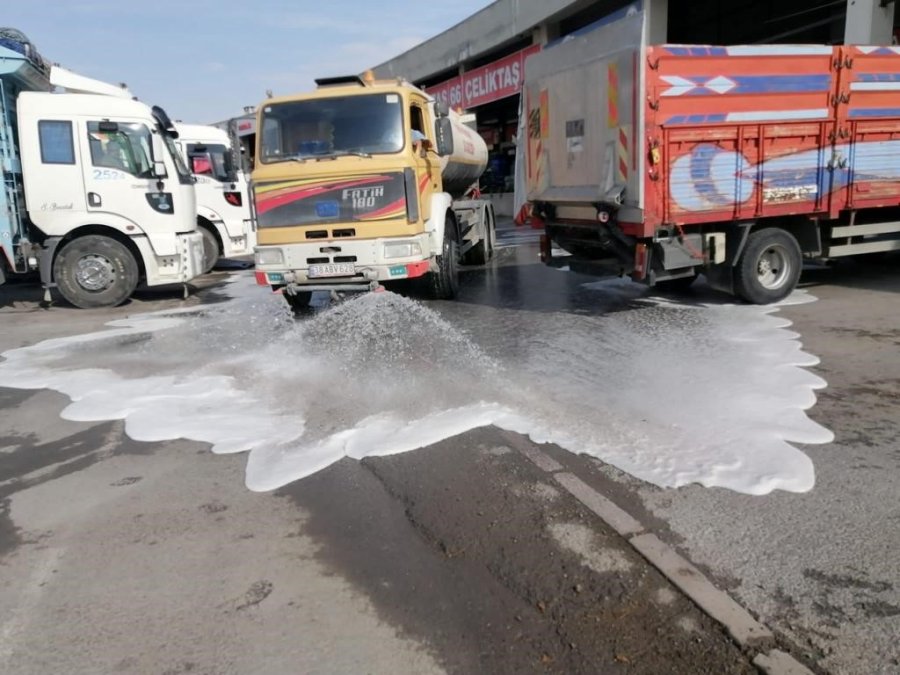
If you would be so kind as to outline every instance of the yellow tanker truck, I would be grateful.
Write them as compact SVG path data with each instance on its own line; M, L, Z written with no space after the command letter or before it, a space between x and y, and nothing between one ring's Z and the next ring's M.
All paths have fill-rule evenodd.
M432 297L450 299L458 292L458 264L484 264L490 260L494 246L494 214L489 201L467 196L486 167L487 149L481 136L461 122L459 115L403 80L375 81L368 75L316 80L318 90L304 95L271 98L258 107L256 155L252 179L258 238L255 256L257 282L282 293L295 312L306 308L314 291L366 291L385 281L420 278Z

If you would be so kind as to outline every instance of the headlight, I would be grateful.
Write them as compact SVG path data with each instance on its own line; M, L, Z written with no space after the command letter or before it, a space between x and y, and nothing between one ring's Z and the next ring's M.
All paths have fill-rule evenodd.
M255 263L258 265L284 265L284 256L281 248L267 247L265 248L257 248L255 252Z
M417 256L421 256L422 252L420 244L416 242L395 242L384 245L384 259L404 258Z

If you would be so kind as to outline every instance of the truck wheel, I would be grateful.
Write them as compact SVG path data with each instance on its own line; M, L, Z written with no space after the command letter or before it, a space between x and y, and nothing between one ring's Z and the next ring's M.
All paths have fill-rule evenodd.
M748 302L756 304L767 304L777 302L785 298L795 289L800 276L802 265L802 254L796 239L788 232L779 228L766 228L751 233L748 238L745 249L735 269L734 283L737 295Z
M495 233L493 219L486 209L485 236L466 254L466 264L483 265L488 263L491 259L493 254Z
M202 274L210 273L218 261L219 255L219 246L215 235L207 228L203 226L198 227L203 237L203 244L204 254L202 270Z
M118 306L130 297L138 283L139 271L135 258L125 245L114 239L100 235L88 235L71 240L59 251L53 266L53 275L58 288L63 297L74 306L82 309L109 306Z
M437 259L438 271L429 274L430 294L434 299L452 299L456 297L459 288L458 269L459 260L458 245L455 220L449 216L446 223L441 255Z
M312 292L299 292L294 294L290 294L284 291L283 296L294 313L299 314L309 312L310 308L310 304L312 296Z

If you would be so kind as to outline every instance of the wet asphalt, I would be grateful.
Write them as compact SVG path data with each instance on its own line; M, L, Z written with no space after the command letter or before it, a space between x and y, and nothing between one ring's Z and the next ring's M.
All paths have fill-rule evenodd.
M126 437L120 421L89 425L59 419L66 398L53 392L0 389L0 560L5 576L0 592L0 671L38 673L54 668L68 672L633 672L638 673L753 672L748 659L726 634L581 504L555 487L494 428L480 429L413 453L358 462L348 459L270 494L249 493L242 485L243 456L213 456L198 442L138 443ZM890 673L899 668L900 600L897 436L900 431L900 333L893 313L900 288L900 264L880 260L809 273L804 282L820 302L784 310L807 349L823 359L817 371L830 383L810 415L836 432L834 444L803 448L816 463L817 485L811 493L754 497L693 486L668 491L647 485L591 458L546 447L558 462L621 505L682 552L775 632L780 646L818 671L841 673ZM634 309L634 298L586 291L590 278L545 268L538 262L534 231L507 228L500 233L497 260L483 268L464 270L459 301L429 303L487 349L526 354L529 326L570 316L592 316ZM180 288L141 294L128 306L112 310L43 309L35 284L0 286L0 350L99 328L113 318L181 305ZM200 281L188 303L219 302L224 269Z

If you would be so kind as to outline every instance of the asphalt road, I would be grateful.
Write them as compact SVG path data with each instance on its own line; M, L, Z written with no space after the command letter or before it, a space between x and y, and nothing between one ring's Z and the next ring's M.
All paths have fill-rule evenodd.
M518 451L523 441L493 427L481 428L411 453L359 461L347 459L271 493L252 493L243 486L245 455L215 456L196 441L141 443L128 439L122 422L84 423L60 419L67 397L53 391L0 388L0 608L0 672L322 673L345 672L576 672L693 673L754 672L746 652L607 526ZM805 277L818 302L782 310L821 365L815 368L829 383L810 415L836 432L834 444L803 447L817 467L813 491L751 497L720 488L657 489L592 458L544 446L565 469L613 499L678 549L775 632L780 646L817 671L840 673L896 673L900 629L897 431L900 424L900 331L892 313L900 287L900 266L894 261L813 272ZM464 323L475 341L498 341L494 317L502 315L511 350L526 340L529 322L624 310L628 300L583 293L585 278L540 267L528 231L506 231L496 263L465 274L461 303L431 303L447 319ZM186 302L177 288L144 294L116 310L41 309L37 287L25 283L0 287L0 351L93 330L130 314L219 301L227 271L206 276Z

